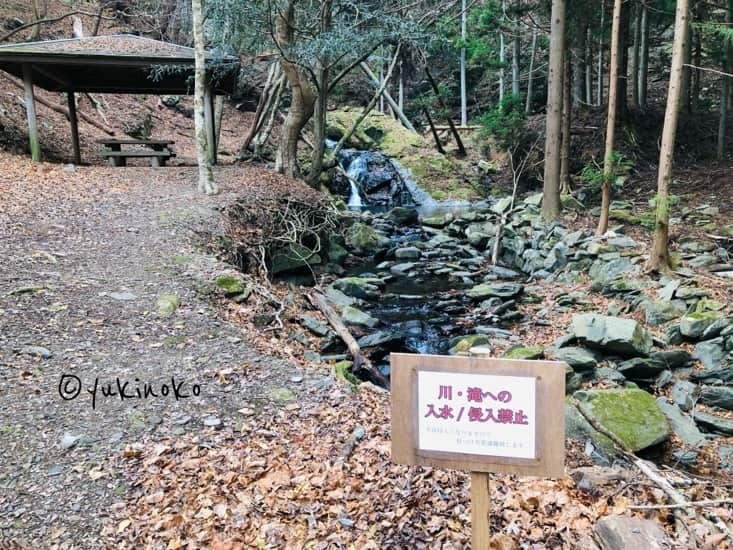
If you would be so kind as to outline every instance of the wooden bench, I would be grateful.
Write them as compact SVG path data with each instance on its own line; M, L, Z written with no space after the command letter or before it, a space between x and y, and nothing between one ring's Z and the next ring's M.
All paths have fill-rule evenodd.
M151 158L151 166L156 167L163 167L169 159L177 156L169 147L175 141L167 140L107 139L98 140L98 142L106 147L98 153L104 158L106 158L111 166L126 166L127 158ZM139 146L137 148L121 150L123 145Z

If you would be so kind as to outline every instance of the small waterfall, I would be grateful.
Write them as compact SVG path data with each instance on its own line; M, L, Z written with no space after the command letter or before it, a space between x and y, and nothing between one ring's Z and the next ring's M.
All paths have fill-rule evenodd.
M351 209L362 209L363 205L362 199L360 195L359 189L353 179L350 179L351 192L348 203L348 207Z

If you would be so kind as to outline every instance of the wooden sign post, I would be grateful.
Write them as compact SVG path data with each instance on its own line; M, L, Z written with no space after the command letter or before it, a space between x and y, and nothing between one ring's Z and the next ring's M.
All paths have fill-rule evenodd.
M489 546L489 472L522 476L559 477L564 476L565 436L564 420L565 364L560 362L401 354L391 354L392 460L396 463L471 471L472 545L473 550L486 550Z

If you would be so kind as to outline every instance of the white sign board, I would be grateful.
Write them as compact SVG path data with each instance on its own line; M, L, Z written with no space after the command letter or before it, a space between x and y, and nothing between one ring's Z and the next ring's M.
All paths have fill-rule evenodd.
M472 374L421 370L418 374L418 450L476 455L536 459L536 437L537 423L535 407L536 399L536 378L531 376L515 376Z

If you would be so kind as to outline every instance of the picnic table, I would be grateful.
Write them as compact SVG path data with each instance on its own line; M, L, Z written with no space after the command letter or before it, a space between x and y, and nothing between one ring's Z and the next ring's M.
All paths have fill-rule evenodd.
M105 147L99 153L102 157L106 158L111 166L125 166L128 158L151 158L151 166L156 167L165 166L168 159L177 156L169 147L176 142L169 140L152 140L130 139L101 139L96 141ZM122 146L133 146L133 148L128 148L122 149Z

